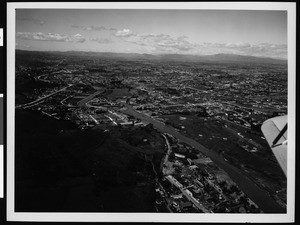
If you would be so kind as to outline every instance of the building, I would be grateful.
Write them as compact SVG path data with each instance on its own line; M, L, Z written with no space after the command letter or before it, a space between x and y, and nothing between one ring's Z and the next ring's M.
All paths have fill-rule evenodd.
M175 157L181 158L185 158L185 156L181 154L175 153L175 155L174 153Z

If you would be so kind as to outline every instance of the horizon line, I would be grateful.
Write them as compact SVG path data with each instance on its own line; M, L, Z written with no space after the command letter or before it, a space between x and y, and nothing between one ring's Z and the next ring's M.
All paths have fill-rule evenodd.
M288 59L286 58L281 58L262 56L246 55L230 53L222 53L210 54L202 55L190 54L170 53L159 53L161 54L146 53L126 52L116 52L102 51L104 52L98 51L93 51L73 50L64 51L54 50L33 50L21 49L15 48L15 51L19 50L19 51L38 52L57 52L61 53L74 52L94 53L103 53L122 54L128 54L147 55L157 56L170 55L187 56L202 57L220 55L229 55L246 57L261 58L266 59L279 60L284 61L288 61Z

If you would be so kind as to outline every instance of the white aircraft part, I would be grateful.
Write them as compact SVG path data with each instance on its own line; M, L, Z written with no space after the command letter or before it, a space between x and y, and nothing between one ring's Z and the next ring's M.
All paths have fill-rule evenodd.
M276 145L272 148L273 142L280 132L284 127L287 123L287 116L285 115L286 116L281 116L269 119L265 121L262 125L261 129L276 158L278 162L285 174L286 176L287 174L287 145L285 144L279 144L285 142L286 144L287 136L287 130L278 141L279 142L276 143L281 145Z

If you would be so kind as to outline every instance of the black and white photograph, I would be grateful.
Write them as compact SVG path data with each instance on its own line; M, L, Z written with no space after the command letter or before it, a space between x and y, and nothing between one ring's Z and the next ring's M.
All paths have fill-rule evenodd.
M295 188L295 25L295 3L173 3L8 3L7 16L8 23L7 54L9 60L7 80L8 113L7 166L7 220L18 221L88 221L163 222L167 221L218 222L290 222L294 218Z

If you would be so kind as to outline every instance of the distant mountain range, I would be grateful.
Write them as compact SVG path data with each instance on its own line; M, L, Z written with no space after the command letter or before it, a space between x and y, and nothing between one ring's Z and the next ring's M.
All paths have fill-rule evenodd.
M224 54L204 55L199 56L193 55L187 55L173 54L170 54L166 55L162 55L156 56L162 59L175 60L184 61L205 62L210 62L231 63L263 63L282 64L286 64L287 60L278 59L262 57L248 56L232 54Z
M165 54L157 55L149 54L127 53L100 52L69 51L64 52L54 51L46 51L44 52L38 51L16 50L17 53L32 53L41 54L45 53L52 54L80 56L95 56L109 58L127 59L134 60L132 59L139 60L148 60L171 61L191 62L208 63L248 63L271 64L287 64L287 60L283 59L278 59L263 57L250 56L231 54L225 54L203 55L194 55L172 54Z

